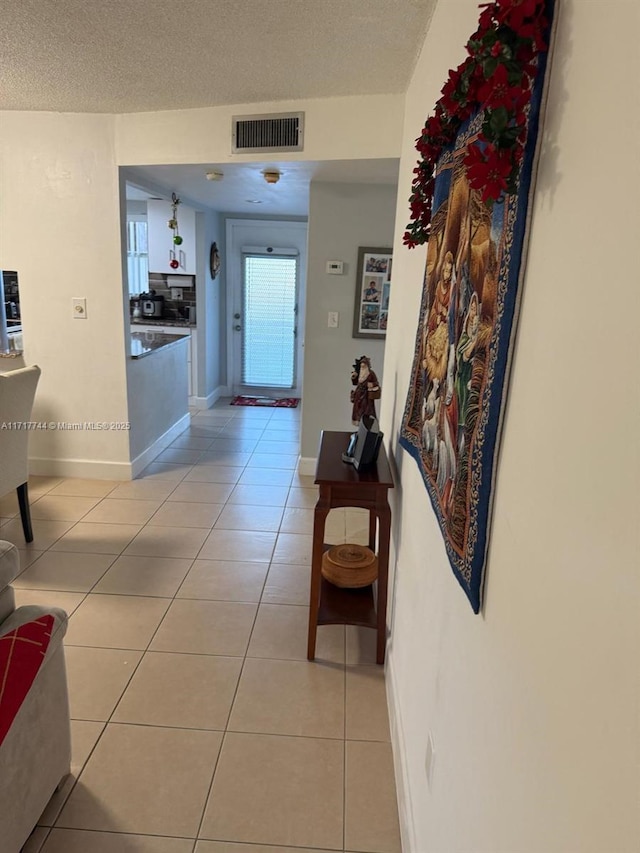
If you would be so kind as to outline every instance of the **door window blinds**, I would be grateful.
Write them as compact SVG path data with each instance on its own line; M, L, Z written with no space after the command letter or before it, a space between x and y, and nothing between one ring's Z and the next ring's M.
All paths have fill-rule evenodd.
M297 257L288 257L244 255L242 364L242 383L247 386L271 388L292 388L295 382L296 287L297 279Z

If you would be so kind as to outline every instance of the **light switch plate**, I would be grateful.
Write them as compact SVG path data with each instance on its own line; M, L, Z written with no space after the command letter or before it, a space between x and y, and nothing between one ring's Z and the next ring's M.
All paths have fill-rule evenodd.
M86 303L86 298L78 298L74 297L72 300L72 315L74 319L86 319L87 314Z
M338 312L328 312L328 328L338 328L339 316Z

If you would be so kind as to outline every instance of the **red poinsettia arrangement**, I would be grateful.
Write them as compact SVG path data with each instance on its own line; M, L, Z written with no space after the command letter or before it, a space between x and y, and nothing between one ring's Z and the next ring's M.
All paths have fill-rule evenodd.
M514 192L526 140L526 109L531 97L537 66L535 59L537 54L548 49L545 36L548 26L544 0L497 0L483 5L477 30L467 42L467 59L450 72L433 115L428 118L415 146L422 156L415 169L410 200L411 220L404 235L404 243L410 248L427 242L429 236L436 163L445 148L454 141L462 123L479 110L483 113L482 127L475 143L469 146L463 161L470 186L479 191L484 202L491 204L501 199L505 193Z

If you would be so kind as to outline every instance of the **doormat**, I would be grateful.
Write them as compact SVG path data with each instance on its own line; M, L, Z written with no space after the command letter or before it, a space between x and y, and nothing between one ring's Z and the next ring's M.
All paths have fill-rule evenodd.
M236 396L231 400L230 405L235 406L252 406L273 407L294 408L298 406L300 398L284 398L276 399L274 398L260 397Z

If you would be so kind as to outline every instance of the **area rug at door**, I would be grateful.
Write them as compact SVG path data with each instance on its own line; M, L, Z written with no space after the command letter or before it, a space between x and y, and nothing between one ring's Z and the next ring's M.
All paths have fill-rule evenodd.
M260 397L236 396L231 400L230 405L235 406L256 406L267 407L294 408L298 406L300 398L272 398Z
M538 131L545 98L554 6L553 0L498 0L483 6L477 32L468 40L466 60L449 74L433 116L427 120L416 146L423 157L414 172L410 205L412 219L404 239L409 246L427 243L426 266L411 377L400 433L400 444L416 459L433 507L453 571L476 613L482 605L498 457L520 301L532 207L534 179L539 148Z

